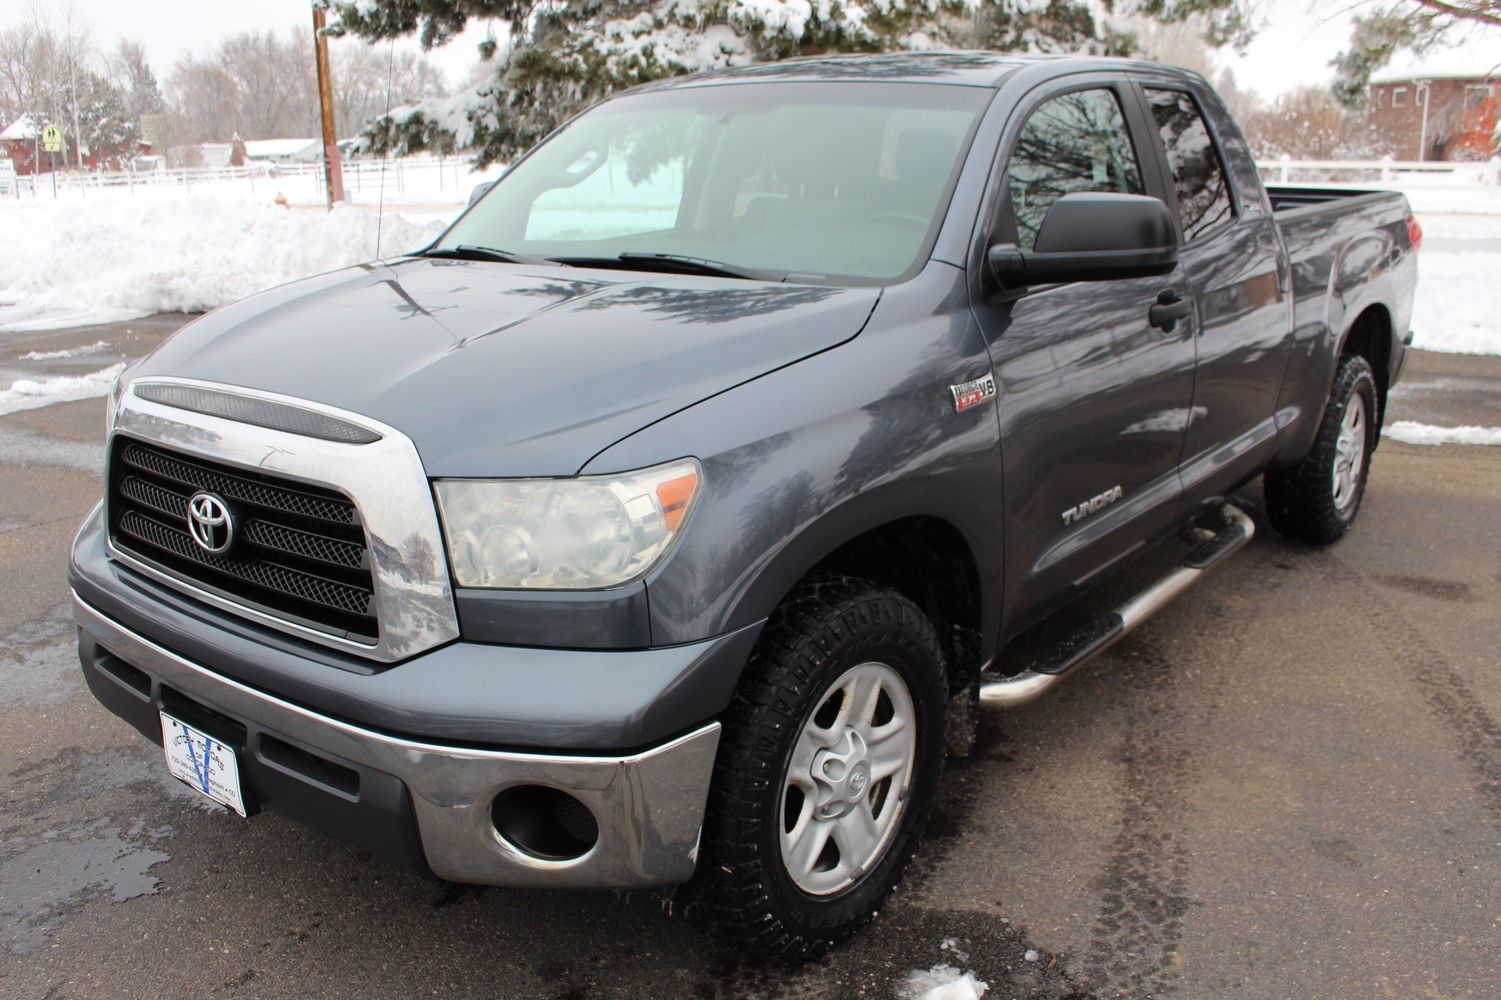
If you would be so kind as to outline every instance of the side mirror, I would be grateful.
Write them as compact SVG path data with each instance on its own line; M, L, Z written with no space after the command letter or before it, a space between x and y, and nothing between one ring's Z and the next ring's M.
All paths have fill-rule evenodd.
M494 186L494 181L479 183L472 190L468 200L468 205L471 206L476 202Z
M1022 250L1009 244L993 246L988 253L989 267L1004 287L1015 287L1064 282L1159 276L1170 273L1177 266L1177 235L1170 211L1160 199L1141 195L1102 193L1071 193L1056 201L1045 215L1033 250Z

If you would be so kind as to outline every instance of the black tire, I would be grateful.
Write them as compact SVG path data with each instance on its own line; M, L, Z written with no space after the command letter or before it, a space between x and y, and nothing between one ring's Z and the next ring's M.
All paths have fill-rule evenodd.
M850 577L827 577L799 587L773 615L759 641L726 714L706 813L698 875L689 893L691 914L739 950L799 962L817 957L870 921L897 885L918 844L932 803L944 757L948 695L943 654L932 625L913 603L888 588ZM916 719L915 751L908 791L881 850L863 873L852 873L850 887L831 895L811 895L798 887L783 860L784 787L794 746L829 692L849 670L873 662L891 667L905 684ZM866 794L875 797L875 780Z
M1267 472L1263 482L1265 503L1270 521L1278 532L1287 538L1324 546L1343 538L1355 521L1369 477L1370 461L1377 439L1381 419L1375 377L1366 359L1356 356L1342 356L1313 447L1301 462L1291 467ZM1353 406L1363 407L1364 416L1360 466L1345 497L1339 496L1335 481L1337 464L1341 462L1340 440Z

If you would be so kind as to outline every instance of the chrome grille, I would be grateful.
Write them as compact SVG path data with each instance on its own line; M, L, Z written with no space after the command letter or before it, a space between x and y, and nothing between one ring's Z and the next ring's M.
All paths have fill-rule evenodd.
M378 635L371 570L364 529L353 502L334 491L222 465L123 437L117 439L110 461L110 530L116 547L194 585L254 609L360 641L373 642ZM216 555L198 546L188 529L188 500L198 490L215 493L230 505L238 529L230 550Z

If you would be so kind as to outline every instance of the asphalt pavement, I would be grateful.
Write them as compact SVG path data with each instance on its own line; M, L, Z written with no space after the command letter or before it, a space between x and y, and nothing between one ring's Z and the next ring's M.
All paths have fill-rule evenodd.
M99 495L104 402L97 398L0 415L0 995L7 997L589 997L894 997L908 972L943 963L974 971L995 998L1494 998L1501 995L1501 599L1501 448L1382 444L1357 530L1339 545L1318 551L1279 540L1246 494L1263 530L1245 551L1046 701L984 719L975 755L950 763L927 839L908 880L870 929L820 962L801 969L737 958L698 933L656 895L478 889L427 882L272 814L241 821L167 777L159 750L94 703L77 672L63 568L71 533ZM105 327L0 336L0 381L87 373L142 352L184 320L170 315ZM1389 419L1501 425L1501 359L1416 354ZM21 355L80 349L87 354L29 361Z

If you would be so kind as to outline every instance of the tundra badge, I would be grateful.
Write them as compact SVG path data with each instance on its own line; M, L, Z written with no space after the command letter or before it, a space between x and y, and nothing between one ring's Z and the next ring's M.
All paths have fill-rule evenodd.
M987 373L981 377L955 385L949 386L953 395L956 412L961 413L995 397L997 389L993 373Z
M1123 490L1121 486L1117 485L1108 490L1083 503L1065 510L1062 514L1062 518L1065 525L1072 525L1108 506L1119 500L1123 497Z

